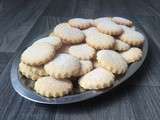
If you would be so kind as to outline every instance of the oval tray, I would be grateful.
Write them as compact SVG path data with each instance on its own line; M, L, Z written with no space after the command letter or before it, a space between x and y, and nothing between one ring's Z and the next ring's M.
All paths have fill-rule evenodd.
M108 92L112 89L119 85L125 81L137 71L143 63L146 57L148 50L148 41L146 37L145 40L144 44L142 48L143 52L143 56L141 60L130 65L127 71L123 76L118 78L118 80L116 80L112 87L102 90L98 91L90 90L92 91L87 91L79 92L62 97L58 98L49 98L41 96L35 92L32 88L33 84L32 80L28 80L22 77L19 72L18 69L18 65L20 61L20 56L23 51L28 45L25 46L23 50L19 51L13 60L12 66L11 69L11 81L12 85L16 92L22 96L23 97L27 99L38 103L49 104L65 104L78 102L86 100ZM40 36L35 39L36 40L43 37L48 35L49 32L46 33ZM31 82L28 82L29 81Z

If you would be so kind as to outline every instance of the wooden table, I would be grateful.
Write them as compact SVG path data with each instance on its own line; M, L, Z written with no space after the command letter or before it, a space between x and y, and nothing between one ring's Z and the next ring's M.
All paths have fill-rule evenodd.
M0 120L53 120L51 119L60 120L129 120L160 120L160 1L158 0L87 0L18 0L1 0L0 3L0 93ZM43 105L28 101L17 94L11 86L10 77L10 71L12 60L17 51L21 49L24 45L28 43L37 36L52 28L57 24L67 18L74 17L82 17L91 18L100 17L103 16L120 16L129 17L139 25L149 40L149 52L144 64L129 80L122 85L107 94L98 97L90 100L79 103L64 105Z

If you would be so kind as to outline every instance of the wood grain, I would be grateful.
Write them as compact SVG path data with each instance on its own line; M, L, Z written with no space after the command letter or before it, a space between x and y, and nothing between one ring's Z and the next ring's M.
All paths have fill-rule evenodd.
M15 52L18 47L22 42L23 40L27 35L33 26L34 24L37 20L39 16L40 16L47 6L49 2L49 0L46 0L46 2L36 0L34 1L28 1L22 2L24 3L20 5L15 8L11 9L7 11L2 11L3 13L0 17L1 19L0 24L0 28L4 28L0 31L1 40L0 38L0 51L3 52ZM7 14L10 13L9 15Z
M160 96L159 98L160 90L160 82L159 78L160 64L159 60L160 58L160 43L159 39L160 33L160 9L159 11L160 3L158 0L133 0L135 1L127 0L77 0L68 0L67 2L64 0L30 1L32 0L25 1L17 0L14 2L10 0L1 0L0 3L0 53L0 92L1 90L0 99L0 120L53 120L51 119L60 120L110 120L159 120L160 106ZM93 99L78 103L66 105L44 105L31 102L21 97L14 90L11 85L10 78L10 70L14 53L19 51L32 41L38 36L53 28L57 24L66 20L72 17L80 17L93 18L100 17L103 16L124 16L130 18L135 21L149 40L149 52L144 64L129 80L117 88L107 94L102 95Z
M12 57L14 53L8 53L0 52L0 74L2 72L7 65L9 61Z

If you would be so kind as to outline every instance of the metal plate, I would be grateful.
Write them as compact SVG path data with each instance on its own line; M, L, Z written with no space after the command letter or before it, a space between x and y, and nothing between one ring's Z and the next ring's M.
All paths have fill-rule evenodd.
M23 51L28 45L22 50L18 52L13 61L11 71L11 79L12 85L16 92L20 94L23 97L27 99L38 103L49 104L65 104L78 102L86 100L108 92L112 89L119 85L125 81L137 71L143 63L146 57L148 50L148 41L146 38L142 49L143 51L143 56L141 60L130 65L125 75L118 77L112 87L103 90L97 91L93 91L95 90L89 91L82 91L81 93L79 87L75 88L75 92L69 95L63 97L57 98L49 98L41 96L35 92L32 88L32 87L34 83L32 80L24 79L26 78L22 77L18 70L18 66L20 61L20 56ZM48 32L36 38L34 41L38 39L48 35L49 31Z

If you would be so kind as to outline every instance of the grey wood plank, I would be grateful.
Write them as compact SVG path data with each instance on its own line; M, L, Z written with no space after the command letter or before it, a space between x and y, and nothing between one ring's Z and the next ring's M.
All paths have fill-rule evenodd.
M158 0L142 0L147 4L148 4L149 7L153 10L154 10L155 14L156 12L159 17L160 15L160 9L159 11L160 5Z
M159 88L159 80L158 81L159 75L159 47L155 41L158 41L159 32L149 32L152 31L158 30L158 18L153 26L154 20L147 20L140 18L135 19L139 22L147 36L150 40L150 48L148 56L146 61L144 65L131 79L123 85L109 93L93 99L79 103L68 105L56 106L52 106L36 104L25 99L19 96L13 89L10 82L10 74L11 60L0 76L0 91L4 91L0 95L0 119L10 120L17 119L22 119L26 120L31 119L37 120L46 119L56 119L61 120L66 119L70 120L89 119L95 119L101 120L105 119L114 120L127 120L129 119L134 120L155 119L155 120L159 118ZM62 1L51 2L52 3L43 15L38 19L25 36L22 41L18 40L21 43L17 46L18 50L21 49L39 35L54 27L58 23L66 20L66 18L56 16L68 16L66 17L77 16L88 17L103 16L105 15L105 11L109 10L106 15L111 15L115 14L120 15L129 15L131 10L132 15L143 15L143 13L146 15L157 15L151 7L146 7L147 4L143 2L137 2L137 1L129 3L129 7L132 7L129 13L125 11L129 2L123 1L120 4L122 11L122 13L115 8L119 5L114 5L116 1L112 1L107 6L105 1L103 0L99 2L95 1L90 5L88 0L86 3L84 0L80 1L75 1L63 3L61 8L59 6ZM137 11L133 11L132 4L136 6ZM42 17L48 15L54 15L57 17ZM51 8L53 4L56 8ZM144 26L142 23L148 24ZM17 33L12 31L9 33ZM28 25L27 23L23 29ZM124 8L122 3L124 2ZM4 31L10 28L8 27ZM17 38L16 34L14 38ZM16 26L14 24L12 27ZM16 29L20 27L15 27ZM8 62L4 63L7 64Z
M103 16L117 16L115 15L124 16L129 16L129 14L126 8L125 3L123 0L119 0L118 5L116 0L108 0L110 1L102 0L69 0L67 3L62 0L56 0L52 1L44 13L45 16L49 16L64 17L72 17L70 16L78 17L93 18Z
M49 18L47 17L40 17L35 24L31 30L23 41L20 45L17 50L18 51L23 48L27 45L32 43L32 42L36 40L36 38L47 32L48 32L52 29L50 28L53 28L53 24L56 25L57 23L57 19L55 18L51 20L53 20L52 23L47 22L49 21ZM51 23L52 25L52 26L50 25Z
M7 65L9 61L12 57L14 53L4 53L0 52L0 73L4 70Z
M1 19L6 18L10 16L11 17L13 17L17 10L18 11L19 10L18 7L19 9L22 4L23 6L24 0L14 0L16 1L8 0L1 0L0 3L1 7L0 12L0 17Z
M104 119L111 120L118 120L116 119L123 120L135 120L134 114L131 107L127 97L126 94L125 90L122 88L111 92L110 94L106 94L97 98L86 101L76 104L72 105L62 106L58 107L57 110L55 119L60 120L58 119L64 120L62 119L71 120L78 120L84 118L82 119L93 120L106 120ZM68 110L69 109L71 110Z
M125 2L125 6L126 6L128 11L129 11L131 15L136 16L157 16L158 15L159 17L159 14L154 8L149 5L151 4L144 2L146 1L140 0L133 0L135 1L131 0L124 0Z
M0 43L0 51L3 52L12 52L16 51L16 50L22 42L23 40L27 35L37 20L38 18L43 12L47 6L50 0L46 0L48 1L28 1L24 3L24 4L19 7L21 8L17 8L18 10L15 14L13 11L14 17L10 18L11 17L4 19L2 19L0 23L0 27L4 29L1 29L0 34L1 38Z
M61 17L65 16L66 17L70 16L75 17L79 17L92 18L104 16L158 16L160 15L159 12L158 7L159 9L158 1L154 0L154 2L150 2L149 0L133 0L135 1L129 0L106 0L108 1L104 0L70 0L67 2L66 2L63 0L56 0L52 1L44 13L44 15L49 16L54 16Z
M160 102L159 104L160 98L159 96L160 92L160 87L143 87L133 86L131 87L132 86L128 87L127 92L128 90L128 94L129 100L130 102L136 118L138 120L159 120L160 116L159 111L160 113Z

